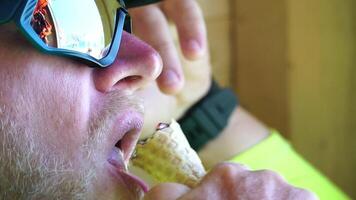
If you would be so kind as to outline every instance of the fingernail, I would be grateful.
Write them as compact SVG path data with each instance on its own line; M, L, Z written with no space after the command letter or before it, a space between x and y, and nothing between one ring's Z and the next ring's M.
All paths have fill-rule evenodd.
M195 51L199 52L201 50L201 46L199 42L195 40L190 40L188 43L188 47L191 51Z
M171 86L175 85L175 84L179 83L180 79L177 73L173 70L170 69L168 70L164 73L165 78L164 79L165 84Z

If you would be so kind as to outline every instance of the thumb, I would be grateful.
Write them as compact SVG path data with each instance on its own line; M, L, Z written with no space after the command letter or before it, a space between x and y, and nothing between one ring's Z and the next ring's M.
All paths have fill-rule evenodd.
M183 195L190 191L190 188L184 185L183 185L176 183L163 183L165 184L160 184L154 187L148 192L145 194L144 199L145 200L175 200L179 198Z

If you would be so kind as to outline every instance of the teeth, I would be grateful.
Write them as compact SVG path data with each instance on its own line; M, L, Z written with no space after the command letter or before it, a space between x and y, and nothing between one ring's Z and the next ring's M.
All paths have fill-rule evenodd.
M123 166L124 166L125 171L129 171L128 170L129 161L125 161L124 158L124 152L123 151L119 151L121 152L119 153L122 160L124 164Z
M123 170L127 171L128 169L128 162L125 162L124 159L124 154L119 148L115 147L114 148L111 155L109 160L110 160L115 163L113 164L118 166L117 167L123 168Z
M118 149L119 160L120 159L121 160L125 171L128 171L128 162L125 162L124 157L124 152L122 150Z

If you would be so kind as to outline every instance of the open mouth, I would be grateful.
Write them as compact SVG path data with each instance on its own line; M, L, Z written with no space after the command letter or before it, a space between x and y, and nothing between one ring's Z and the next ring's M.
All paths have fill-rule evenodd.
M119 177L128 187L132 188L137 188L145 192L149 191L148 190L148 185L142 180L138 177L132 174L128 170L128 165L131 157L134 150L140 134L142 126L142 117L137 117L137 114L127 113L124 120L119 120L119 122L115 128L116 132L116 137L113 142L117 142L112 144L113 148L109 154L108 161L113 169L114 175Z

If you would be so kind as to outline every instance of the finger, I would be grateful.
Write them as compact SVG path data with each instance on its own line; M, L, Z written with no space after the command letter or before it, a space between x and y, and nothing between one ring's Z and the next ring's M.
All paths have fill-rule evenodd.
M167 21L162 11L156 5L152 5L139 8L131 9L130 13L132 17L134 26L133 25L134 30L137 34L137 36L151 45L159 52L162 58L163 62L163 69L162 74L158 77L157 82L159 87L162 92L169 94L174 94L181 90L184 84L184 77L178 53L173 41Z
M226 162L217 165L205 176L203 178L199 184L192 190L188 192L181 197L183 199L197 199L199 196L199 199L236 199L238 198L233 198L237 191L237 186L239 179L239 175L241 175L249 172L247 166Z
M233 177L238 177L251 172L249 167L246 166L246 165L228 162L223 162L218 164L213 168L212 168L206 176L202 179L202 183L206 184L207 183L216 181L216 177L223 177L219 180L223 181L227 180Z
M206 52L207 48L207 37L206 28L202 11L198 3L194 0L167 0L163 2L163 8L166 15L169 19L173 20L177 27L179 38L180 43L182 51L185 57L191 60L199 58Z
M210 171L235 171L237 173L251 171L251 168L248 166L244 164L231 162L222 162L218 164Z
M175 200L179 198L191 190L187 187L187 186L175 183L165 183L154 187L144 196L144 200Z

